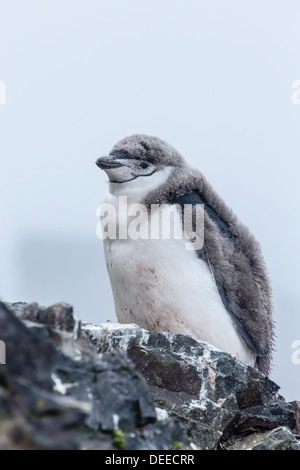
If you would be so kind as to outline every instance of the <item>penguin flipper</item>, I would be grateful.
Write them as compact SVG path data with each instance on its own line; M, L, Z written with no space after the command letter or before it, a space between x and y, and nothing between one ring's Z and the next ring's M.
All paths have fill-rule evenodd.
M217 288L221 299L226 310L229 314L238 333L250 350L260 357L265 357L267 354L262 353L256 345L253 339L238 316L234 313L230 307L225 286L218 281L217 277L217 273L215 268L210 261L207 252L203 249L197 252L198 257L205 260L209 266L216 283ZM185 204L192 204L190 205L203 204L205 212L208 216L217 226L220 232L234 242L237 237L233 232L228 223L221 218L217 213L204 199L199 191L195 190L191 192L173 199L168 200L168 204L179 204L183 210Z

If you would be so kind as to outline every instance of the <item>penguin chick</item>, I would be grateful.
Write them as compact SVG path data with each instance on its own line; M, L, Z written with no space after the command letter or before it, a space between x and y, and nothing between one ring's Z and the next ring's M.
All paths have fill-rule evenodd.
M230 353L266 374L270 371L274 333L272 314L271 289L260 247L254 237L226 205L199 171L191 168L174 148L159 138L143 135L133 135L118 142L107 157L100 158L95 162L109 176L109 193L104 202L113 206L118 214L117 224L120 232L123 224L129 225L120 214L135 204L143 204L147 214L139 217L140 229L146 228L149 232L149 219L153 214L152 209L160 210L162 218L172 219L173 229L181 232L183 237L166 239L161 232L157 240L150 237L130 239L107 237L104 241L105 256L113 294L117 318L122 323L135 323L151 331L166 331L191 335L197 339L208 342L222 350ZM187 238L183 226L183 211L186 205L193 208L200 205L204 212L204 246L186 249ZM126 197L127 207L120 206L120 196Z

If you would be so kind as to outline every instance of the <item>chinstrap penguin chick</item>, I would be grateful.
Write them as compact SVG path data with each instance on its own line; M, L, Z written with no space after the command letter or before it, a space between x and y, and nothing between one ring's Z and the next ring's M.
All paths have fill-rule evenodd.
M274 332L272 313L271 290L259 244L248 230L226 205L199 171L191 168L174 148L159 138L142 135L133 135L122 140L114 146L108 157L99 158L96 163L109 176L109 193L104 201L119 209L120 196L126 196L128 204L144 204L148 211L154 205L163 205L162 216L169 217L175 206L173 224L183 231L182 210L186 204L196 205L201 204L204 209L204 244L201 249L187 250L185 246L186 238L173 239L132 239L106 238L104 242L105 256L113 293L117 318L122 323L135 323L148 330L189 334L200 340L208 342L267 374L270 369Z

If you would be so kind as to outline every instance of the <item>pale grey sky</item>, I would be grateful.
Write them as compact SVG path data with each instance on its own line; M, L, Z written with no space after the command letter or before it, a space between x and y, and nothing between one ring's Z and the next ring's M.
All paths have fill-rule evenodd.
M8 301L26 300L48 304L62 300L72 303L80 318L98 323L107 319L115 320L112 298L100 241L96 237L96 208L107 191L106 178L94 164L97 157L106 154L117 140L135 132L156 135L168 141L182 153L189 163L201 170L228 204L249 227L261 243L273 285L278 340L272 376L282 387L282 393L289 399L300 399L300 366L292 363L292 342L300 339L299 241L300 237L299 198L300 105L292 103L292 83L300 78L299 52L300 48L299 1L178 0L26 0L0 0L0 80L6 84L6 104L0 104L0 145L1 167L0 204L0 296Z

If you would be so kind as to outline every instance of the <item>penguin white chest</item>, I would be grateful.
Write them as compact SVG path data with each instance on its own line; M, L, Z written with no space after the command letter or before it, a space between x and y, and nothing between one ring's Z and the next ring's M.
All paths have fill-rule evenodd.
M208 342L250 364L254 365L254 357L236 331L219 295L217 287L206 262L199 258L194 251L186 250L186 240L183 235L181 239L150 239L104 239L105 256L113 293L117 318L122 323L136 323L146 329L154 331L166 331L189 334L198 339ZM176 212L173 220L174 226L174 232L182 231L181 215ZM162 219L165 215L169 221L168 206L162 210Z

